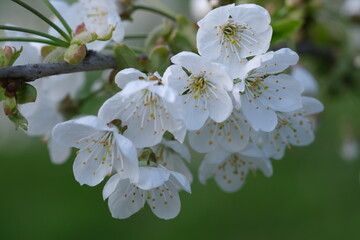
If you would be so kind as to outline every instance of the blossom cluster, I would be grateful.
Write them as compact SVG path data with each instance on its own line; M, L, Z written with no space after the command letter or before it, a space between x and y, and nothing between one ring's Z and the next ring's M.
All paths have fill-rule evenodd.
M287 48L268 52L272 35L271 19L266 9L254 4L230 5L215 8L199 21L196 41L198 53L183 51L171 57L171 64L162 76L158 72L144 73L134 68L128 68L116 73L115 83L121 90L103 103L96 116L82 116L64 122L55 110L51 118L42 116L45 108L55 109L53 102L57 102L72 91L79 89L83 81L83 76L71 76L80 83L71 82L61 95L55 100L49 90L43 91L39 98L51 96L52 100L37 101L33 106L24 105L22 110L29 121L29 133L36 135L46 135L49 141L51 155L54 162L60 163L68 159L70 146L78 149L73 168L75 178L79 183L95 187L110 175L103 189L103 198L107 199L112 216L121 219L126 218L138 211L147 203L158 218L169 219L176 217L180 210L179 191L184 190L189 193L193 176L187 165L191 158L190 151L184 141L195 151L205 154L198 172L199 181L204 183L212 177L225 192L234 192L242 187L249 171L261 170L265 176L271 176L273 171L270 159L282 159L287 147L309 145L314 139L314 115L324 110L322 104L316 99L303 95L304 85L288 73L288 69L298 63L299 57L295 52ZM111 41L121 42L124 32L122 21L113 12L115 8L110 1L99 1L81 0L70 7L59 2L55 7L67 9L64 16L73 28L85 23L87 29L103 35L113 28L113 38L98 45L96 41L87 45L90 49L101 50ZM39 125L39 119L48 121L48 125ZM46 89L60 90L52 85ZM89 2L88 7L78 7Z

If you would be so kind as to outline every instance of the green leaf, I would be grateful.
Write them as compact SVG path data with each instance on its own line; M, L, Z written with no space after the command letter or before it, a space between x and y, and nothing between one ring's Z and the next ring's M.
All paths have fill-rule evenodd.
M26 118L16 109L16 113L13 115L9 115L8 118L15 124L15 128L17 131L19 127L26 131L28 130L28 122Z
M273 35L271 43L276 43L282 41L295 34L303 24L303 20L297 20L293 19L291 20L282 20L275 22L272 24L273 30Z
M135 52L126 45L121 43L114 45L114 55L119 65L119 70L121 70L127 68L135 68L139 69L140 67L139 62L135 53Z
M35 87L29 84L25 83L23 83L20 88L16 92L16 99L18 104L23 104L31 102L35 102L35 101L37 97L37 91Z
M150 67L149 72L155 72L157 71L161 75L165 72L166 68L170 65L169 53L169 49L165 46L157 46L151 51L149 55L150 63Z

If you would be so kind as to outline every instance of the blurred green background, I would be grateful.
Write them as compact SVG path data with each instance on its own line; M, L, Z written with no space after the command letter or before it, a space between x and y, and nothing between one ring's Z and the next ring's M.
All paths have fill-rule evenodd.
M0 239L55 239L157 239L293 239L360 239L360 161L346 162L339 155L344 125L350 122L354 136L360 136L360 125L359 96L355 90L333 96L323 92L321 98L325 106L325 111L320 115L316 135L316 140L311 146L288 150L283 160L273 161L274 175L269 179L259 173L255 176L250 174L244 187L238 192L231 194L221 191L212 180L206 185L201 185L196 178L192 186L192 194L181 193L182 210L177 218L167 221L156 218L147 207L126 220L113 219L101 194L103 184L95 187L80 186L74 179L72 172L72 160L61 166L50 164L46 147L38 138L31 138L20 132L15 132L4 116L0 115L0 211ZM0 1L1 23L12 22L27 27L36 26L42 28L35 19L23 14L22 10L6 1ZM192 169L195 177L201 159L200 155L193 154ZM180 5L186 1L167 1L167 4ZM321 67L316 76L325 82ZM319 70L310 60L310 68ZM27 1L40 6L39 1ZM160 20L152 15L155 22ZM185 7L180 11L187 12Z

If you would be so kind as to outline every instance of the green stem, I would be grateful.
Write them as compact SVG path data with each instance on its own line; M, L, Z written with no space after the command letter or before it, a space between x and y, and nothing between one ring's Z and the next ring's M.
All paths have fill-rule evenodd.
M125 40L141 39L143 39L147 38L147 35L127 35L129 36L125 36L124 39Z
M59 20L65 28L69 34L71 37L72 35L72 30L68 23L66 21L62 16L56 9L49 1L50 0L44 0L44 1L47 6L52 12Z
M133 11L138 10L143 10L152 12L163 16L173 21L176 21L176 18L173 16L165 12L155 8L144 6L137 5L133 6Z
M28 33L36 35L47 38L65 46L69 46L70 45L66 42L60 39L45 33L40 32L35 30L23 28L18 27L8 26L0 25L0 29L3 30L7 30L21 32Z
M0 38L0 42L35 42L42 43L54 46L64 47L68 47L62 44L50 40L34 38L15 38L8 37L4 38Z
M34 14L35 15L37 16L45 22L50 26L53 28L62 36L70 43L71 41L71 37L68 35L60 28L49 19L42 14L40 12L33 8L28 5L20 0L10 0L16 3Z

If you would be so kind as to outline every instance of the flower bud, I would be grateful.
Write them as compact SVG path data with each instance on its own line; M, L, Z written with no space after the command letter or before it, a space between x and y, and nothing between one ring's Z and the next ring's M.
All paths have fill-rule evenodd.
M85 59L87 50L86 51L86 46L83 44L80 45L76 44L72 44L65 52L64 56L64 60L68 63L74 65L75 65L80 63Z

